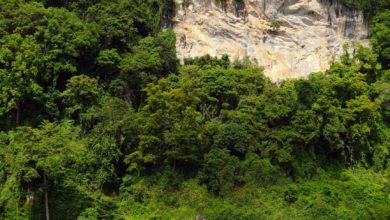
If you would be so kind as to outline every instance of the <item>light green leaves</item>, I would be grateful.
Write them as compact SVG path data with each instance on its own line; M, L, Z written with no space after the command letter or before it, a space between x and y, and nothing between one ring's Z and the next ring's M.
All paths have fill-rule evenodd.
M42 88L38 83L39 69L41 65L40 60L42 53L41 47L32 36L23 37L18 34L12 34L1 39L0 56L0 113L3 114L15 108L23 102L27 98L34 99L42 93Z

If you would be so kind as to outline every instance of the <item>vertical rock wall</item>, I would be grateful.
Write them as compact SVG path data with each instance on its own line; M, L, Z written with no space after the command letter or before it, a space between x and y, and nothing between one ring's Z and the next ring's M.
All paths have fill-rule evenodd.
M341 5L339 0L176 0L178 10L174 19L174 30L177 36L177 52L180 59L205 55L220 56L227 53L234 60L248 58L253 59L265 69L265 74L275 81L283 80L287 78L305 77L312 72L322 71L328 68L331 61L342 53L342 44L352 40L357 40L367 44L367 26L364 20L362 12L349 9Z

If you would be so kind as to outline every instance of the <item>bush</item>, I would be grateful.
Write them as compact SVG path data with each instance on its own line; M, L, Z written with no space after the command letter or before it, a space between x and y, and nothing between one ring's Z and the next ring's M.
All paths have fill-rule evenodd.
M219 148L211 150L208 154L205 155L205 160L204 164L203 169L200 176L201 181L205 183L210 191L218 195L224 195L230 192L234 189L235 184L238 179L239 169L239 161L237 157L231 156L229 150L225 149L217 149Z

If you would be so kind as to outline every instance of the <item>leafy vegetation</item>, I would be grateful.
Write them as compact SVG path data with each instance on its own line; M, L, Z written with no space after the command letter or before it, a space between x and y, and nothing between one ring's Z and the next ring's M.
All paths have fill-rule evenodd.
M273 30L274 31L280 28L281 26L281 22L277 20L273 20L270 22L270 26Z
M389 9L390 7L390 2L387 0L342 0L341 3L346 6L352 9L362 10L367 21L371 22L372 18L378 14L378 13Z
M373 49L365 48L356 43L345 46L343 56L324 73L313 73L306 79L287 80L277 86L262 74L262 70L249 60L231 62L228 56L217 58L208 56L185 60L185 65L179 65L176 57L174 32L160 27L168 27L174 8L174 1L158 0L34 1L12 0L0 1L0 219L141 219L193 219L197 216L209 219L390 219L390 213L390 129L389 10L376 11L370 28Z

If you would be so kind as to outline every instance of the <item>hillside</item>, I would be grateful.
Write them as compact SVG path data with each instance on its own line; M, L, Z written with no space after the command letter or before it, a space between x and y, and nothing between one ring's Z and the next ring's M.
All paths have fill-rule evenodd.
M0 0L0 219L64 220L121 219L179 219L212 220L261 219L390 219L390 2L386 0L276 0L191 0L35 0Z

